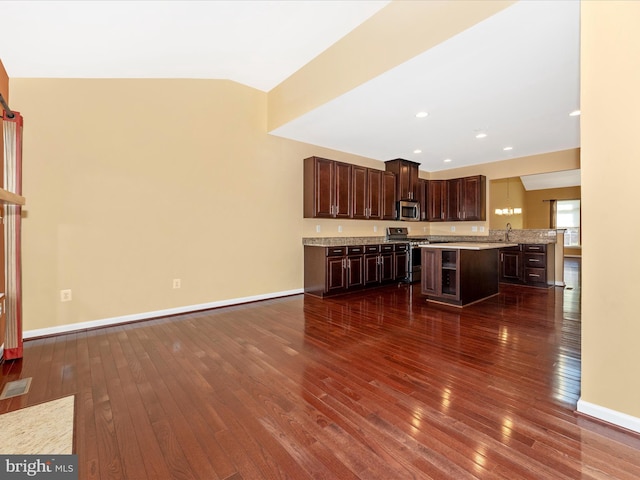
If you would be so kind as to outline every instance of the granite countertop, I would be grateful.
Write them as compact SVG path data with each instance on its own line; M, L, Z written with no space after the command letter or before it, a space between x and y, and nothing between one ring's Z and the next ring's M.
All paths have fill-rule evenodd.
M432 244L453 243L462 243L498 244L495 248L521 244L555 244L557 240L557 233L562 230L544 229L518 229L509 231L509 241L505 241L507 230L489 230L488 235L409 235L407 240L387 240L385 236L347 237L307 237L302 239L302 245L326 247L396 243L405 243L418 240L427 241Z
M451 243L435 243L419 246L423 248L457 249L464 250L477 250L498 249L508 247L515 247L519 244L499 242L492 243L482 242L453 242Z
M303 238L303 245L306 246L331 247L342 246L365 245L394 244L401 243L409 243L411 240L388 240L384 237L320 237L318 238Z

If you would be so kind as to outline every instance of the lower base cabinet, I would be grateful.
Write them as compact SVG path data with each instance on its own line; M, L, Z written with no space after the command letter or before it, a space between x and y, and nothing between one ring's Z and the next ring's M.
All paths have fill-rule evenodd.
M422 248L421 293L426 296L428 300L458 306L464 306L494 295L498 293L498 249L478 250L452 249L442 248Z
M392 243L384 244L327 247L323 246L304 246L304 293L322 297L355 291L359 289L377 286L389 283L407 281L409 268L409 243Z
M521 244L516 247L508 247L500 250L500 282L518 284L541 287L549 287L555 285L555 249L552 244Z

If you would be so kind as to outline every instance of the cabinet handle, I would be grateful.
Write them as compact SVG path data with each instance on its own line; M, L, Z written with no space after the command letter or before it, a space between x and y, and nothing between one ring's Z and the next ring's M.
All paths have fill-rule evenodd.
M540 260L538 259L529 259L529 262L540 262Z
M538 274L529 274L530 277L540 277L540 275Z

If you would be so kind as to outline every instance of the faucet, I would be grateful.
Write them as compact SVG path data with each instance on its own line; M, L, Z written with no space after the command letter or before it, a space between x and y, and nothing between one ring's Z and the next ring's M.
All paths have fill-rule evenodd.
M512 227L510 223L507 223L506 225L505 240L506 242L510 241L509 235L512 230Z

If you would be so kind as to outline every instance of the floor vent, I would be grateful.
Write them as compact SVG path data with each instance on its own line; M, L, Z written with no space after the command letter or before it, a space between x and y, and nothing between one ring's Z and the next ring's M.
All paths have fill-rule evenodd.
M32 378L30 377L14 381L8 382L5 386L0 396L0 400L6 399L26 394L29 390Z

